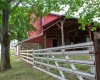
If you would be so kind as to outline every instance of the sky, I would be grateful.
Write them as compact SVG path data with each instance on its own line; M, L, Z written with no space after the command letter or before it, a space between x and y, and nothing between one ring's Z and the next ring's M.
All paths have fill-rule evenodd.
M64 13L67 12L69 8L68 4L64 9L65 10L63 10L59 12L50 12L56 14L62 15L66 14ZM79 17L79 13L83 11L83 7L79 9L77 13L76 11L75 14L73 17L78 18ZM93 20L99 22L100 24L100 18L96 17L97 18L93 18ZM84 6L86 5L85 3Z
M67 4L65 8L63 8L65 9L59 12L54 12L54 11L50 13L52 13L62 15L66 14L64 13L68 11L69 7ZM73 17L78 18L78 13L75 13L75 15L73 15ZM79 11L80 12L82 9L79 10Z
M65 8L63 8L65 9L59 12L54 12L54 11L50 13L60 14L58 15L64 15L66 11L67 12L69 8L69 6L67 4Z

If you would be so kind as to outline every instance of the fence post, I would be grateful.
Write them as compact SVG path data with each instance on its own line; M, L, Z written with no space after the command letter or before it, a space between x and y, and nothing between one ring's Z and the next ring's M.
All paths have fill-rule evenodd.
M34 59L34 48L33 51L33 68L35 66Z
M28 60L28 48L27 50L27 62Z
M95 53L95 57L96 69L96 80L100 80L100 40L96 40L95 42L94 40L94 45Z
M93 74L96 74L95 66L93 65L94 66L90 66L91 70L92 75ZM95 61L95 55L94 54L90 54L90 61ZM93 45L92 47L89 48L90 51L94 49Z

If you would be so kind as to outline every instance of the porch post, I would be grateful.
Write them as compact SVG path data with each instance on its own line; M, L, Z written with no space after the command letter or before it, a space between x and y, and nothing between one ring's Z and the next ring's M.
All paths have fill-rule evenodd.
M64 32L63 25L63 21L61 21L61 30L62 42L62 46L66 45L64 43Z
M44 35L44 48L48 47L46 45L46 35Z
M88 30L89 36L90 41L92 41L91 32L91 26L87 26Z

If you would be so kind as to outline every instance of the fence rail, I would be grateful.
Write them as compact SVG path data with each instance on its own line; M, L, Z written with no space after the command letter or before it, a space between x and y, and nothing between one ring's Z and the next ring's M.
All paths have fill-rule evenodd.
M70 45L64 46L59 47L51 48L36 50L24 50L20 51L20 58L25 61L33 65L33 67L42 71L50 75L58 80L70 80L72 75L74 79L79 80L96 80L95 63L95 59L94 54L92 54L94 51L93 42L86 42L88 43L83 43ZM66 76L69 75L70 75L70 77Z

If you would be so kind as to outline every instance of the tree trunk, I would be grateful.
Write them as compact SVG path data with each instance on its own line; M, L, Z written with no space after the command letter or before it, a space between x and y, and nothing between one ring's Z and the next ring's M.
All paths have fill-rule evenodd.
M100 32L96 31L94 33L94 41L99 40L100 40Z
M3 71L11 68L10 61L10 36L8 28L9 15L10 11L8 10L3 10L2 13L2 34L1 47L1 70Z
M96 69L96 80L100 80L100 31L95 31L94 34L94 47L95 51L94 49L95 53L95 63L96 67L95 65Z

